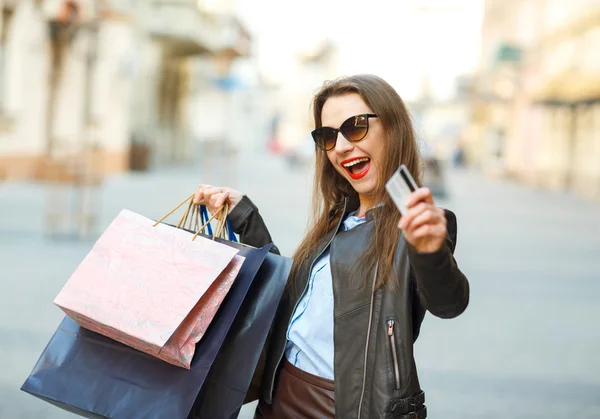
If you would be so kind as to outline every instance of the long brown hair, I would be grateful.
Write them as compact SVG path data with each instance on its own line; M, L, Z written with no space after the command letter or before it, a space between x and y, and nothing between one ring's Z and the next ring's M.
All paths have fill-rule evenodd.
M385 184L401 164L405 164L413 175L417 184L421 186L420 175L420 157L410 117L403 101L394 88L381 78L373 75L355 75L326 82L315 96L312 104L315 128L322 127L321 115L323 106L329 98L350 93L359 94L370 109L377 114L385 133L383 161L377 163L378 179L374 200L383 204L374 211L375 233L370 244L365 247L365 252L360 262L367 265L371 274L375 265L379 264L377 287L385 285L392 276L394 256L398 245L399 233L397 226L401 215L385 190ZM352 209L358 208L359 201L358 194L347 180L339 174L330 162L325 152L316 150L316 161L312 209L313 218L307 234L294 254L294 264L290 278L294 282L300 264L306 259L327 233L337 226L340 218L344 216L340 210L347 196Z

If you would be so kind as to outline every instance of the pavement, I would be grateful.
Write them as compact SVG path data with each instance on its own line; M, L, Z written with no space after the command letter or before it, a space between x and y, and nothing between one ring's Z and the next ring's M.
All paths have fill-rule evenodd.
M429 417L446 419L495 418L600 419L600 328L595 324L600 314L600 206L565 193L540 190L516 184L486 179L475 171L454 169L449 172L450 197L438 203L456 212L459 226L456 260L471 282L471 305L458 319L443 320L427 315L415 349L421 384L426 393ZM234 187L248 194L259 207L277 245L285 255L291 255L306 229L312 180L310 169L290 168L279 158L253 152L236 156L233 161L215 161L145 173L131 173L107 178L98 197L98 225L89 239L50 238L44 235L43 215L48 190L42 185L31 183L0 183L0 419L61 419L75 416L18 391L64 314L51 301L92 246L95 239L123 207L153 218L160 217L192 192L200 182ZM252 418L252 405L241 412L240 418Z

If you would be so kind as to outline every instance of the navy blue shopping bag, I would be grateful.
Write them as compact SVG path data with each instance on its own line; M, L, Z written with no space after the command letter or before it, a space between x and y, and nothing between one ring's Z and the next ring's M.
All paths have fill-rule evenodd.
M236 419L244 402L266 341L292 266L292 259L269 253L256 276L255 280L234 322L201 390L195 403L189 419Z

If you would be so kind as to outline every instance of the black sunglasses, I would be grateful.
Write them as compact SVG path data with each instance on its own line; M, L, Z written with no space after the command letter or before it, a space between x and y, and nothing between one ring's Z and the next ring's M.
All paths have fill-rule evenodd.
M365 138L368 132L370 118L377 118L377 114L361 114L349 118L337 129L329 127L321 127L314 130L311 134L317 147L323 151L328 151L333 149L336 145L338 134L340 131L346 139L351 142L358 142Z

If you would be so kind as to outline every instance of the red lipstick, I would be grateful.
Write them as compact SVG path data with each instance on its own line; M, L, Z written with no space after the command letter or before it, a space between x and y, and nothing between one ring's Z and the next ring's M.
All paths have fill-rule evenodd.
M364 159L367 157L356 157L349 159L345 160L340 163L344 168L352 179L357 180L358 180L362 178L368 173L370 169L371 163L370 158L367 164L364 169L357 173L353 173L350 169L349 167L345 167L344 165L357 160Z

